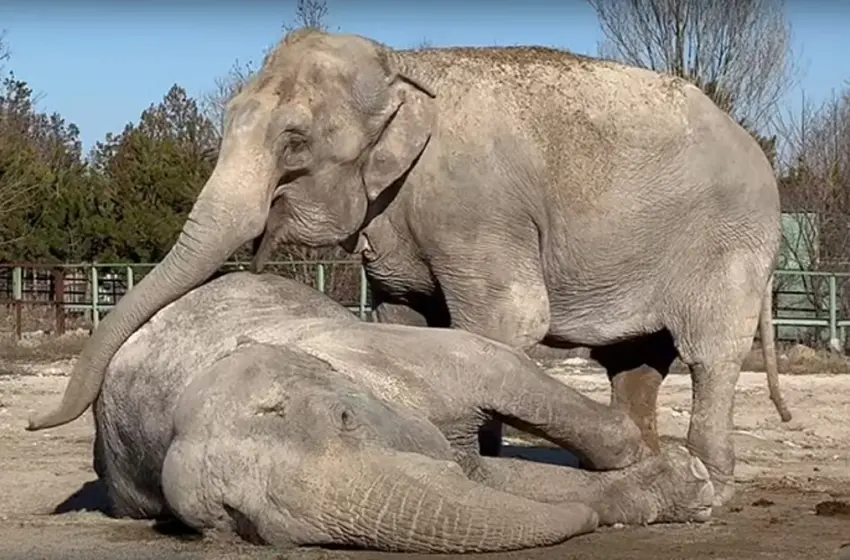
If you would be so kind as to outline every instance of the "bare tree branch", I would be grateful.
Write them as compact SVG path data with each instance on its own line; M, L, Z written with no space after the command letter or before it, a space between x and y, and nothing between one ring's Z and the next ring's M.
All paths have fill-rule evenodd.
M242 64L237 60L224 76L215 77L213 89L201 95L199 100L203 115L215 125L216 133L220 136L223 130L228 102L237 94L257 70L252 61Z
M765 126L775 114L781 97L795 84L797 68L791 52L791 28L784 12L783 0L586 0L596 11L606 39L598 47L602 57L679 76L693 82L711 96L719 106L753 130Z
M7 221L10 216L17 212L27 208L31 204L30 193L37 188L37 184L25 181L20 177L15 176L4 169L0 169L0 243L5 244L14 242L19 239L10 239ZM0 30L0 74L5 72L5 64L10 58L11 52L6 37L6 30ZM11 119L6 118L6 110L7 103L0 103L0 142L7 142L6 134L14 132L2 130Z
M777 123L778 133L782 143L782 176L780 180L781 195L786 219L795 221L797 238L785 240L785 251L792 256L799 268L811 270L850 271L850 84L835 94L817 107L803 96L802 105L797 115L790 111ZM815 308L824 307L826 286L815 277L806 280ZM843 313L850 309L850 290L841 289Z
M291 22L285 22L282 26L283 34L287 34L298 29L304 28L322 30L327 30L327 25L328 9L326 0L296 0L295 16Z
M4 73L5 69L5 63L10 59L11 53L8 43L6 39L6 30L0 30L0 74Z
M214 123L218 134L222 133L227 104L242 88L260 68L251 61L243 64L236 61L227 73L215 79L213 88L200 97L201 106L204 116ZM296 0L296 5L292 19L283 23L281 28L284 35L301 28L309 28L323 30L327 30L328 7L326 0ZM263 61L273 49L275 45L269 45L263 53Z
M434 44L426 37L423 37L418 44L413 47L412 50L417 51L427 50L433 48Z

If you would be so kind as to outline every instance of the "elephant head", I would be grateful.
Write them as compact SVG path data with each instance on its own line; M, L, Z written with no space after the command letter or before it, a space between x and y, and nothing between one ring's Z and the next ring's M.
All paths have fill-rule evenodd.
M331 35L312 30L289 34L270 56L257 76L229 103L223 136L215 169L199 195L176 242L161 263L123 297L95 331L76 362L59 408L29 422L30 431L64 424L78 418L98 396L108 362L124 341L157 311L208 279L240 246L263 235L272 203L282 216L275 235L280 242L320 246L337 244L351 237L362 226L370 203L409 170L429 143L435 116L434 93L419 80L405 73L393 51L359 36Z
M232 531L253 542L271 544L279 547L332 545L402 552L444 552L449 553L497 551L553 544L595 528L597 517L591 510L563 510L490 489L466 478L458 465L451 461L452 451L446 438L432 423L414 411L382 400L343 377L326 362L300 351L242 340L234 351L217 362L210 371L198 376L181 394L174 417L174 437L164 460L161 488L171 510L192 528Z

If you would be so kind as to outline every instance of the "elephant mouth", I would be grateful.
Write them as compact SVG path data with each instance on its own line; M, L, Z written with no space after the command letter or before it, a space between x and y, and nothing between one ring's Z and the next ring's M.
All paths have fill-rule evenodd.
M252 272L258 274L262 272L273 250L275 244L272 236L266 227L262 235L255 237L252 242L252 259L248 269Z
M368 262L371 262L375 260L377 256L373 246L368 237L364 232L360 231L350 236L339 245L348 253L354 255L359 255Z

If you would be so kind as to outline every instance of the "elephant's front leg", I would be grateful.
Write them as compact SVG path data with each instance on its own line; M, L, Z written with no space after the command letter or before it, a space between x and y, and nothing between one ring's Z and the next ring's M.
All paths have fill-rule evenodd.
M473 332L522 350L532 347L544 338L549 328L549 300L536 252L526 255L514 254L505 247L501 253L484 252L476 254L452 254L452 258L435 258L432 262L444 296L451 327ZM478 430L479 452L485 456L498 456L502 447L503 425L497 418L491 418Z
M390 302L382 295L373 296L373 302L378 322L385 323L425 327L429 326L429 322L425 315L404 304ZM478 429L478 451L483 456L495 457L499 455L502 447L503 431L502 423L498 419L490 418Z
M424 327L449 327L444 317L447 315L441 302L420 300L427 311L423 313L406 304L392 302L388 295L372 283L372 300L376 317L378 322L385 323ZM496 419L490 418L478 431L479 453L484 456L495 457L499 455L502 447L503 429L502 423Z
M374 311L376 320L381 323L398 324L421 327L428 327L427 319L421 314L404 304L391 303L387 301L382 301L376 302L373 300Z
M381 323L396 324L421 327L449 327L448 313L445 308L445 303L437 296L421 294L408 294L409 301L398 301L383 290L378 282L370 279L369 284L372 300L372 306L376 320Z
M480 257L453 255L453 259L434 259L432 265L444 296L451 327L475 333L524 351L543 340L549 330L550 316L548 292L537 259L503 261L491 253Z
M611 406L626 412L639 427L646 443L655 451L660 451L660 438L657 425L657 399L660 387L677 355L672 338L666 330L646 336L605 347L592 349L591 357L605 368L611 383Z

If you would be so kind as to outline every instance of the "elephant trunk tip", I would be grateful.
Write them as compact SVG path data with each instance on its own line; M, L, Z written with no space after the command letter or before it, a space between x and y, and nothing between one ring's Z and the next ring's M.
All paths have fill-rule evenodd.
M265 268L265 262L258 262L256 259L251 261L248 267L249 272L256 274L261 274Z
M52 428L57 426L69 423L78 418L89 408L86 406L78 412L69 412L64 407L41 416L31 415L28 419L28 423L25 429L31 432Z

